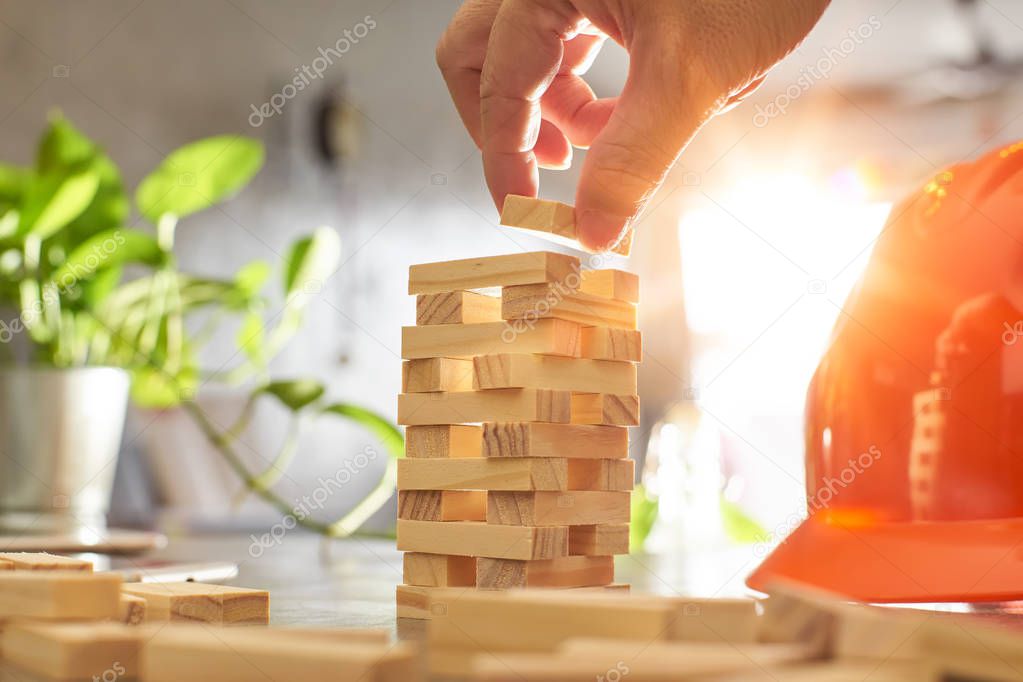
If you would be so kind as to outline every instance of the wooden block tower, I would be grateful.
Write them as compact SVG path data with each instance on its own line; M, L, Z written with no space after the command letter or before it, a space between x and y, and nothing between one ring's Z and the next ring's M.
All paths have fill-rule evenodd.
M404 579L397 595L399 617L428 618L429 591L444 588L506 589L515 587L592 588L623 587L614 584L614 555L627 552L634 462L628 458L628 427L638 425L637 366L643 352L635 321L639 279L627 272L610 269L583 270L578 257L549 252L534 252L411 266L408 292L416 296L416 326L402 328L403 386L398 403L398 422L406 426L406 458L399 462L398 549L404 551ZM564 212L551 202L534 202L529 229L541 229L544 215L563 221Z

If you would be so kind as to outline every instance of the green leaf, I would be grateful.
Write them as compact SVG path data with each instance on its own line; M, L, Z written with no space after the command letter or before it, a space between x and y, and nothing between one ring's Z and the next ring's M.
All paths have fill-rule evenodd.
M94 310L102 304L110 295L120 282L124 270L121 266L114 266L105 268L96 273L91 279L81 283L81 300L89 310Z
M735 503L725 498L723 493L719 500L720 510L724 531L730 540L739 544L752 544L764 541L770 534L759 524L749 516Z
M27 169L4 163L0 163L0 205L10 206L19 204L31 178L31 172Z
M659 503L656 498L648 496L644 485L640 484L634 488L631 499L630 547L630 551L641 551L650 533L657 518Z
M90 160L95 156L97 149L95 143L73 126L68 119L59 113L50 117L49 125L41 139L37 150L36 163L37 170L43 174L58 170L65 170L77 164Z
M315 380L303 379L302 380L282 381L273 382L265 386L261 391L277 398L280 402L291 410L296 412L316 401L325 393L325 387Z
M234 280L237 288L246 298L251 298L256 296L262 288L268 278L271 271L271 266L265 260L256 260L247 264L240 269L235 276Z
M335 270L340 259L341 250L340 239L333 229L322 226L311 235L297 240L292 246L285 262L284 278L284 287L286 295L301 291L308 293L319 290L323 283Z
M321 411L322 414L331 414L347 418L365 427L373 433L393 458L397 459L404 457L404 438L400 429L390 421L378 414L365 408L346 403L336 403L325 406Z
M88 279L101 270L129 263L142 263L155 266L161 263L164 256L153 236L140 231L126 228L100 232L87 239L71 252L61 266L52 274L51 279L63 290L69 290L78 282Z
M266 363L265 352L265 333L262 315L254 311L250 311L244 318L236 336L236 343L239 348L253 364L260 368L264 368Z
M40 178L29 187L25 201L25 209L21 216L21 232L34 234L41 240L50 237L65 227L85 210L93 200L99 184L99 178L95 172L88 170L79 172L66 176L53 174Z
M209 207L225 199L245 186L263 165L264 147L258 140L235 135L225 135L203 139L176 149L151 173L141 182L136 192L136 203L142 215L155 224L163 214L168 213L183 217Z
M132 371L131 397L134 403L144 408L163 409L177 406L182 402L194 398L198 385L198 373L190 367L184 369L175 375L171 375L162 369L149 366L143 366Z

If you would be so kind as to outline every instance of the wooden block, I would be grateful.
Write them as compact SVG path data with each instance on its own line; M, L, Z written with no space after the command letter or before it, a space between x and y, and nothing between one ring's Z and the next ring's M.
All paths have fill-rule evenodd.
M546 233L578 248L574 211L573 206L558 202L517 195L507 195L502 208L500 221L502 225ZM625 256L630 255L632 235L630 231L621 241L609 250L614 253Z
M402 358L407 359L438 357L471 358L475 356L505 352L520 353L535 353L579 358L581 331L577 323L559 319L538 319L533 321L498 322L458 325L407 326L402 328Z
M406 458L447 458L480 457L482 452L483 427L471 425L422 425L420 426L408 426L405 431L405 448Z
M39 620L113 620L118 616L121 583L120 576L107 573L93 573L80 570L68 571L53 570L39 571L15 571L0 572L0 620L15 618L27 618Z
M923 630L923 652L917 654L917 658L932 661L942 674L941 680L1023 680L1023 636L1015 622L1019 618L1003 615L998 625L989 622L977 615L970 615L932 614L931 622Z
M499 297L485 295L470 291L453 291L434 294L421 294L417 297L416 318L416 325L451 324L463 324L497 322L501 320L501 301Z
M407 552L403 558L403 582L408 585L430 587L473 587L476 583L476 559L471 557L411 552Z
M685 598L676 601L680 604L679 615L672 623L669 633L669 639L693 642L724 643L731 644L752 643L757 640L759 628L759 618L756 601L752 599L736 598L718 598L708 599Z
M463 490L399 490L398 517L404 519L426 521L486 521L487 500L485 491Z
M615 395L603 393L574 393L571 397L571 422L577 424L587 424L629 426L635 426L639 425L640 408L638 395Z
M466 359L444 358L424 358L405 361L402 366L402 390L406 393L438 392L447 391L473 391L473 363Z
M472 389L529 388L561 390L610 394L635 394L637 390L637 367L632 363L546 356L531 354L499 354L475 357L473 361Z
M576 257L551 252L532 252L461 260L412 265L409 272L409 294L425 294L503 286L563 281L570 276L579 276L580 264Z
M629 553L629 524L600 524L569 527L569 554L574 555L583 555L594 556L624 554Z
M780 580L769 588L770 597L763 601L763 615L760 621L758 638L762 641L772 643L798 642L812 646L825 656L831 651L839 618L829 604L841 601L830 594L808 586Z
M569 459L568 464L568 490L579 491L631 491L634 485L635 475L635 461L630 459L620 460L601 460Z
M510 286L502 288L502 304L501 315L504 320L533 320L551 318L576 322L583 325L635 330L637 322L637 312L634 304L575 291L559 283Z
M481 589L496 590L530 587L577 587L606 585L612 583L614 578L614 557L567 556L546 560L530 561L484 558L477 559L476 585Z
M430 605L431 599L438 599L443 605L444 599L456 599L464 594L474 592L476 588L468 587L432 587L405 585L397 585L396 590L396 596L397 618L402 619L429 619L434 615ZM442 613L442 608L437 610Z
M177 583L126 583L123 588L125 593L146 599L146 622L186 621L230 625L269 624L269 596L268 591L196 582Z
M146 606L146 601L144 598L129 594L120 594L118 622L129 625L139 625L145 622Z
M397 485L400 490L473 490L477 491L494 490L566 490L568 483L568 460L555 458L464 458L443 460L402 459L398 461ZM483 499L484 510L486 505Z
M494 389L496 390L443 393L422 393L400 394L398 398L398 423L405 425L422 425L455 424L494 421L532 421L558 423L569 423L572 395L566 391L553 391L542 389ZM620 410L612 413L620 415Z
M550 559L568 554L568 533L565 527L544 527L500 526L477 522L438 522L416 521L399 519L397 523L397 549L402 551L527 560L532 559Z
M14 622L5 626L2 638L2 655L5 662L13 663L20 669L49 679L68 680L83 680L104 679L104 672L111 678L135 678L138 674L138 657L145 638L142 629L113 623L48 623Z
M640 331L599 327L584 327L581 331L580 343L581 347L580 353L581 357L593 359L640 362L642 358L642 339Z
M615 269L600 269L581 271L580 291L590 295L634 303L639 303L639 277L632 273Z
M485 423L482 429L482 456L487 457L558 457L575 458L618 459L627 457L629 448L628 429L619 427L595 425L552 424L521 422L506 423Z
M630 519L630 492L582 491L558 492L507 492L493 491L487 493L487 523L532 526L573 526L595 524L627 524ZM569 533L571 553L572 533L571 528Z
M9 564L11 569L16 570L76 570L90 572L94 570L91 562L64 556L42 553L18 553L0 553L0 561Z
M5 560L0 559L0 571L9 570L14 570L14 566L13 562Z

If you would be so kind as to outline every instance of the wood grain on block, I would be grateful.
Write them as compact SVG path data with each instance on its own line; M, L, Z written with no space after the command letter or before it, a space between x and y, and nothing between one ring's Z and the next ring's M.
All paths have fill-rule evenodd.
M637 390L637 366L632 363L571 358L530 354L497 354L475 357L472 362L473 370L472 389L531 388L614 394L635 394Z
M476 585L481 589L498 590L531 587L571 587L600 586L612 583L614 578L614 557L568 556L547 560L530 561L484 558L477 559Z
M42 620L112 620L118 618L121 576L107 573L95 573L78 570L16 571L0 572L0 620L19 618Z
M424 358L402 362L402 390L406 393L438 392L445 391L473 391L473 363L468 359L445 358Z
M475 587L435 587L404 585L397 585L396 592L397 618L401 619L406 618L425 620L432 618L431 600L437 600L439 605L437 611L442 614L445 608L444 604L451 599L456 599L464 594L475 591Z
M574 291L559 283L554 285L544 284L512 286L502 288L502 319L507 320L531 320L551 318L570 321L589 326L598 326L631 330L636 328L636 308L633 304Z
M577 323L556 319L538 319L530 321L496 322L460 325L407 326L402 328L402 358L407 359L438 357L471 358L475 356L505 352L545 354L572 357L580 357L581 328Z
M14 566L13 562L5 560L0 559L0 571L9 570L13 570Z
M533 252L412 265L409 272L409 294L426 294L504 286L564 281L571 276L579 277L580 263L578 258L552 252Z
M569 528L569 553L573 555L582 555L595 556L625 554L629 553L629 524L601 524L573 526Z
M122 593L120 596L118 622L129 625L139 625L145 622L146 606L146 600L141 597Z
M574 393L571 397L571 422L577 424L614 425L619 426L635 426L639 424L640 408L638 395L619 395L604 393Z
M416 325L453 324L462 324L496 322L501 320L501 301L499 297L485 295L470 291L454 291L434 294L420 294L417 298Z
M520 389L514 388L479 391L399 394L398 399L398 423L405 425L422 425L455 424L496 421L532 421L556 423L569 423L571 415L572 393L565 391L554 391L543 389Z
M194 582L176 583L137 583L125 584L123 588L125 593L146 599L146 622L188 621L227 625L267 624L269 620L269 595L268 591L229 586Z
M628 430L621 427L594 425L552 424L521 422L485 423L482 428L482 456L487 457L554 457L608 459L627 458L629 445Z
M829 604L835 601L829 593L799 584L783 581L770 586L769 598L763 601L763 614L759 622L758 640L771 643L797 642L815 646L823 656L832 648L833 636L837 629L839 617Z
M46 553L19 552L15 553L0 553L0 562L10 564L9 568L16 570L75 570L92 572L94 566L91 562L64 556Z
M569 459L568 464L568 490L581 491L632 491L635 478L635 461L630 459L606 460Z
M595 296L634 303L639 303L639 277L632 273L615 269L600 269L581 271L581 283L579 288L581 292Z
M142 629L114 623L34 623L25 621L11 623L5 626L2 637L2 656L5 662L14 664L20 669L49 679L64 680L82 680L103 679L104 672L111 671L118 678L135 678L138 674L138 656L145 639Z
M464 459L430 460L402 459L398 461L397 486L400 490L446 491L463 490L483 491L490 490L567 490L569 462L562 458L462 458Z
M683 598L674 600L679 608L679 616L673 621L668 639L686 641L716 643L751 643L757 640L759 625L759 619L756 600L741 598L716 598L710 599Z
M405 431L405 455L410 458L447 458L480 457L482 452L483 427L474 425L423 425L419 426L408 426Z
M425 521L486 521L487 508L486 492L481 490L399 490L398 501L398 518ZM401 479L399 475L399 488L401 488Z
M481 522L434 522L403 520L399 519L397 523L397 547L399 551L420 552L466 556L517 559L547 559L568 555L568 530L563 527L494 526Z
M280 636L280 630L268 628L235 628L218 630L213 637L207 628L176 626L152 629L152 636L143 649L140 659L141 678L149 682L180 682L184 680L215 680L219 682L250 682L256 679L280 682L297 682L307 680L368 680L391 682L419 680L417 656L410 643L377 643L356 638L351 641L332 641L319 637Z
M511 194L506 196L501 213L500 223L505 226L546 233L580 249L577 236L574 207L564 203ZM631 250L632 232L629 233L609 250L613 253L628 256Z
M593 524L610 524L627 523L630 519L630 492L598 491L538 492L512 492L492 491L487 493L487 523L532 526L573 526ZM571 553L572 529L569 533Z
M615 329L604 327L584 327L581 331L580 341L581 345L580 355L585 358L607 360L638 362L642 361L642 340L641 333L635 330Z
M413 552L406 552L403 558L403 582L409 585L429 587L470 587L476 585L476 559L472 557Z

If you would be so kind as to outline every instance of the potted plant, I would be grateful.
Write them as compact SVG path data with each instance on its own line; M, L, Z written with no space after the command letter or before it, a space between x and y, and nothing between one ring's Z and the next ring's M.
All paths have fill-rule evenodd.
M346 516L331 523L304 518L299 523L333 537L350 534L393 494L395 461L403 449L401 431L380 416L356 406L324 400L325 388L315 380L272 380L267 364L299 329L309 296L337 267L341 248L335 231L323 227L293 243L283 264L283 309L268 321L262 292L273 269L265 261L252 261L227 280L182 273L173 254L177 221L219 203L243 188L262 166L264 151L258 140L231 135L206 138L177 149L141 181L134 193L135 210L151 227L126 226L132 207L117 167L101 149L62 117L54 116L41 140L33 167L0 164L0 309L7 311L0 328L0 528L25 532L103 528L128 399L141 407L183 410L253 492L288 514L292 506L272 493L272 486L294 453L287 442L267 471L250 472L233 447L250 419L255 402L265 395L287 407L296 426L307 414L331 415L357 421L373 431L392 456L381 484ZM210 382L248 385L249 397L235 424L219 429L193 400L198 389ZM234 320L238 327L236 339L242 361L235 367L209 373L200 366L200 351L221 325Z

